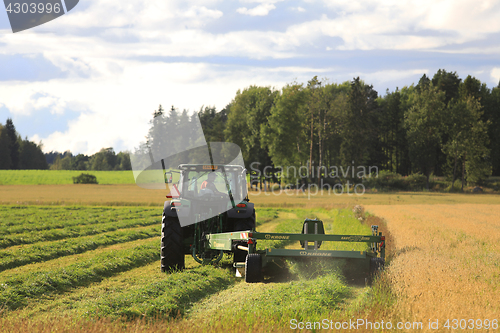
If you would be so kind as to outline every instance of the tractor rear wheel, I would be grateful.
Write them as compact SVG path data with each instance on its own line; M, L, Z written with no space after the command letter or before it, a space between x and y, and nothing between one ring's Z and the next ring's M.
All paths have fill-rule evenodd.
M161 272L167 272L173 270L182 270L185 266L185 260L183 248L183 233L178 218L172 217L167 217L163 216L161 239Z
M245 282L250 283L262 282L263 278L262 273L262 258L260 254L252 253L247 255L246 259L245 272Z

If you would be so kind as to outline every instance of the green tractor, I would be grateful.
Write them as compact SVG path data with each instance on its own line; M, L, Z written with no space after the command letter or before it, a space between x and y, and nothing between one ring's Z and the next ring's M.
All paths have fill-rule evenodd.
M216 263L222 259L224 253L234 253L234 262L245 262L247 252L238 249L238 245L246 245L246 240L240 242L234 242L233 248L224 250L212 249L206 237L210 234L255 230L255 213L254 204L249 202L247 191L246 169L242 165L202 164L180 164L177 171L170 171L165 173L165 181L171 189L171 195L166 196L172 200L165 201L162 221L161 244L161 271L182 270L185 265L185 255L190 254L199 263L203 264Z

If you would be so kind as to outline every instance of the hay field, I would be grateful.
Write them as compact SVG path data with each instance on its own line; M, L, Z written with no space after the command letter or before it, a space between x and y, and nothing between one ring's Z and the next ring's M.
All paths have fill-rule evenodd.
M266 283L247 284L240 278L235 278L231 256L225 256L219 265L198 265L188 255L186 271L167 273L160 272L159 253L160 215L155 207L16 206L0 206L0 332L107 332L152 331L184 332L201 331L288 331L289 319L316 320L327 317L344 318L351 304L369 291L369 286L349 286L341 275L339 264L331 262L328 266L307 265L305 270L301 262L284 266L280 271L266 275ZM370 234L370 227L360 223L352 210L257 208L258 229L275 229L279 231L300 232L304 218L321 218L325 223L325 232L335 234ZM258 246L274 248L288 245L277 241L269 241ZM366 250L367 244L347 244L357 250Z
M420 321L427 324L429 319L433 320L438 319L441 329L447 319L470 320L500 319L500 205L469 204L451 205L436 204L432 205L371 205L365 207L367 211L385 219L395 241L393 257L387 275L397 300L396 304L387 313L392 317Z
M159 190L145 189L133 184L97 185L73 184L61 184L59 185L0 185L0 204L9 205L15 204L54 205L131 206L153 206L162 207L168 190ZM266 192L249 191L249 198L258 207L309 208L344 208L356 205L396 205L419 204L500 204L500 195L494 194L466 194L417 192L373 193L366 193L360 196L347 194L337 195L325 191L317 193L313 192L300 193L296 191Z

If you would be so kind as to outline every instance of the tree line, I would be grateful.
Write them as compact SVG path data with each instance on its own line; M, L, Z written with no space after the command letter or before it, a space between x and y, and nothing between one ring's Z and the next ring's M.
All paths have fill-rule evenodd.
M419 173L425 175L428 188L430 175L445 176L454 182L478 184L491 175L500 176L500 86L490 89L478 79L469 75L464 81L455 73L440 69L430 78L424 74L416 85L412 84L381 96L369 85L358 78L338 84L319 80L316 76L305 84L294 82L288 84L279 90L269 87L253 86L238 91L232 101L218 113L214 107L202 107L197 113L200 119L207 141L225 141L237 143L241 148L247 169L271 177L280 174L285 181L292 183L298 178L309 183L333 183L350 178L361 178L360 167L370 171L369 166L406 176ZM173 106L169 114L159 112L166 122L192 121L184 109L182 118ZM286 171L290 170L308 170L300 175ZM344 172L350 167L353 172Z
M47 169L48 165L43 152L42 151L42 144L37 144L27 139L27 137L24 139L18 134L13 123L12 119L8 118L3 126L0 122L0 169Z
M248 170L271 178L280 175L285 182L293 183L299 179L308 183L333 183L367 175L358 172L360 167L371 171L370 166L404 176L424 174L428 184L430 175L445 176L454 182L478 184L491 175L500 176L500 86L490 89L478 79L469 75L463 80L455 73L440 69L431 78L424 74L417 83L391 92L387 90L384 97L358 77L342 83L330 83L315 76L306 83L291 82L280 89L258 86L251 86L237 92L232 101L220 111L207 105L190 115L186 110L180 111L172 106L168 113L160 106L154 113L147 139L152 145L165 139L163 131L153 130L158 123L174 124L179 130L179 135L169 136L180 140L190 133L181 130L199 119L207 142L233 142L240 146ZM47 164L54 169L99 170L130 170L130 158L127 152L115 153L112 148L106 148L91 156L52 152L45 155ZM0 154L3 168L24 168L32 162L18 156L36 156L27 149L41 150L41 144L37 145L12 134L13 123L9 122L0 130ZM290 172L291 169L306 171L305 175Z
M12 119L8 118L5 125L0 124L0 169L38 169L42 170L46 169L57 170L131 170L131 166L130 157L128 152L119 152L117 155L112 148L104 148L92 155L88 156L84 154L73 155L69 150L63 153L53 151L43 154L43 144L30 141L26 138L23 140L15 128Z

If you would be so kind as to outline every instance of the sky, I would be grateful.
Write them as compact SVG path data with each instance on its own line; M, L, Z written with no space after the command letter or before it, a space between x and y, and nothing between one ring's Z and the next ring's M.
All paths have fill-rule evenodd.
M6 13L0 10L0 124L10 117L21 135L43 145L45 152L53 151L92 154L104 147L113 147L116 151L133 150L145 137L152 114L161 103L166 109L173 105L180 110L198 111L202 106L215 106L219 111L232 101L237 92L251 85L268 86L278 89L291 82L305 83L316 75L324 82L340 83L358 76L381 94L416 83L423 74L431 76L439 69L455 72L464 80L469 74L479 79L491 88L499 84L500 75L500 1L454 0L395 1L391 0L305 0L301 1L259 0L203 1L179 0L80 0L79 4L68 13L43 25L13 34Z

